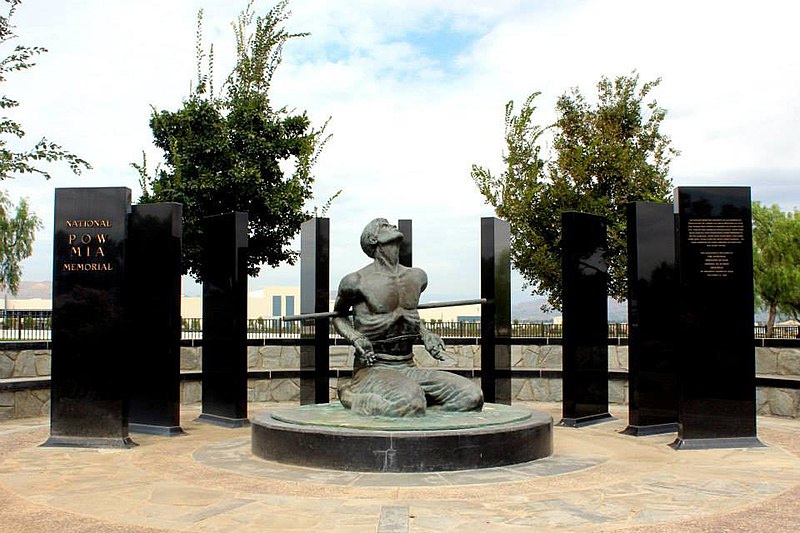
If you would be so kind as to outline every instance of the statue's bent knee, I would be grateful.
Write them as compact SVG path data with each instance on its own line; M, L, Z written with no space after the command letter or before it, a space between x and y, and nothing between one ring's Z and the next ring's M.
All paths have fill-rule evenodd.
M470 382L469 386L462 388L451 403L447 406L449 410L462 411L472 411L481 410L484 402L483 394L481 389Z

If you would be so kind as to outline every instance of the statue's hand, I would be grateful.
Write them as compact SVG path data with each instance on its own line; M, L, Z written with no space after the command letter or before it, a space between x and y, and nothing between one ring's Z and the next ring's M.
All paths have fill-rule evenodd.
M443 353L445 349L445 345L441 337L427 330L422 336L422 339L425 347L432 357L443 362L446 359Z
M366 366L372 366L376 360L376 356L371 342L365 337L358 337L352 342L355 348L356 356L362 360Z

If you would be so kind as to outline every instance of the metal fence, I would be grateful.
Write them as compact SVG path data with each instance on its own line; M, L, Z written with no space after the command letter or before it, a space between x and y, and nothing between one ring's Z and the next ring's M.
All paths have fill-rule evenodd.
M248 338L260 339L281 338L298 338L305 334L313 335L313 325L306 325L299 321L284 321L280 319L249 319L247 328ZM449 322L433 321L424 323L426 328L444 338L481 338L481 322ZM537 322L519 322L511 324L511 338L561 338L563 332L561 324ZM202 319L183 319L183 339L202 339ZM628 338L628 323L608 323L608 338ZM775 326L772 338L799 338L798 326ZM754 326L754 338L764 338L766 333L765 326ZM331 323L329 334L332 338L339 338Z
M770 338L774 338L791 339L800 338L800 326L775 326L771 335ZM757 338L766 338L766 326L756 325L754 328L754 336Z
M0 340L11 341L27 341L40 340L47 341L51 339L51 311L0 310ZM274 319L248 319L246 336L250 339L290 339L313 334L313 326L299 321L284 321L278 318ZM445 338L481 338L481 322L425 322L425 326L431 331ZM536 322L520 322L511 324L511 338L560 338L562 334L562 324ZM202 318L182 318L182 338L190 340L202 340ZM771 338L800 339L800 328L796 326L775 326ZM626 338L628 334L628 323L608 323L608 334L609 338ZM766 326L755 325L754 330L754 338L765 338ZM340 337L331 324L329 334L333 338Z
M50 340L51 334L51 319L52 315L51 311L0 310L0 340L9 340L13 341L18 340Z
M249 338L261 339L282 338L298 338L304 335L312 335L315 327L299 321L284 321L280 319L248 319L247 334ZM424 323L427 329L444 338L481 338L481 322L456 321L452 322L433 321ZM553 338L560 338L562 334L562 328L561 324L543 323L514 323L511 327L511 336L522 338L540 337ZM183 339L202 339L202 319L183 319ZM609 337L627 337L627 324L609 323ZM340 337L330 323L329 328L329 336L335 338Z

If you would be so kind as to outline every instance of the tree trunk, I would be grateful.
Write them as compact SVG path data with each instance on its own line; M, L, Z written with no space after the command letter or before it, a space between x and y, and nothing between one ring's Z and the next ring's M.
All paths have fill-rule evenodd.
M776 313L776 306L772 303L769 307L769 312L766 327L765 337L770 338L773 336L774 324Z

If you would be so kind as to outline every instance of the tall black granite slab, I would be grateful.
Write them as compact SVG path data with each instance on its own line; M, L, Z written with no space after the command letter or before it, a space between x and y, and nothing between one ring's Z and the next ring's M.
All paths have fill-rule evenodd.
M321 217L309 219L301 225L301 313L329 312L330 288L330 219ZM330 398L329 367L329 318L320 318L304 321L302 337L306 342L301 346L300 395L300 405L328 403Z
M135 445L129 436L128 405L129 368L127 358L120 353L120 339L125 339L124 302L125 252L131 192L126 188L59 188L55 192L54 247L51 383L51 415L50 436L44 446L64 446L125 448Z
M494 217L482 217L481 222L481 298L485 298L486 302L481 309L481 385L486 402L511 405L511 350L510 346L511 334L510 243L510 228L508 222Z
M129 230L126 255L128 346L131 364L130 413L130 431L158 435L173 436L183 434L180 424L180 350L181 322L180 309L181 277L182 203L153 203L133 206L129 217Z
M398 219L398 230L402 233L404 237L400 247L399 262L400 264L409 268L413 266L413 242L412 219Z
M671 204L648 202L627 203L628 299L629 343L628 348L629 372L629 394L628 425L624 433L636 436L650 435L677 431L678 413L677 353L676 334L678 323L678 309L673 208Z
M562 215L562 314L563 318L562 377L563 404L561 426L579 427L604 421L612 418L608 410L608 384L607 267L605 256L607 249L606 224L603 217L575 211L564 211Z
M198 420L227 427L241 427L249 424L247 410L247 348L246 343L247 321L247 265L248 243L248 214L243 212L234 212L204 218L203 223L205 254L205 275L203 281L202 405L202 412Z
M672 446L677 449L761 446L757 436L755 394L755 360L753 336L754 297L753 286L751 206L750 187L678 187L674 192L675 211L677 218L676 248L679 277L679 298L680 392L678 437Z

